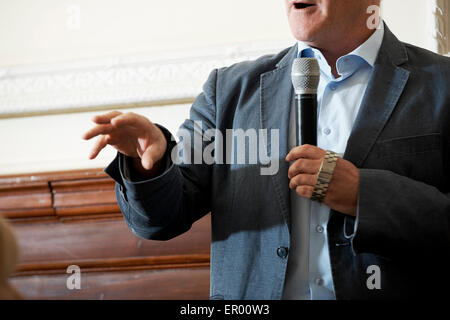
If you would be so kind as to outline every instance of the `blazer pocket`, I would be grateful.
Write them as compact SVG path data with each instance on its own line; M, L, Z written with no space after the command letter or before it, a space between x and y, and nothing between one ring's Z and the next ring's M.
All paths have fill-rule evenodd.
M442 185L444 177L444 171L441 134L437 133L426 134L426 135L402 137L378 141L375 145L367 164L370 168L387 170L412 179L436 186Z
M394 157L411 155L424 153L436 151L441 149L441 135L438 133L433 133L431 134L416 136L402 137L379 141L376 145L375 152L375 156L379 158Z

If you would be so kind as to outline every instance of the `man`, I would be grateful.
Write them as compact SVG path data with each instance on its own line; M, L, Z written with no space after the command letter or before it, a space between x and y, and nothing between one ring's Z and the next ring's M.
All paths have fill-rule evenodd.
M376 0L286 0L287 13L291 29L298 43L278 54L213 71L191 109L190 117L181 127L185 131L203 136L212 129L225 134L227 129L264 129L279 132L279 151L270 157L280 160L278 171L272 175L261 175L263 165L227 163L206 164L172 163L173 145L169 131L136 114L115 112L95 117L96 126L84 135L85 140L100 135L91 155L93 159L108 143L119 151L118 156L106 170L117 182L116 189L119 204L130 229L138 236L148 239L167 240L187 231L195 221L211 211L212 223L211 266L211 299L336 299L444 298L449 290L448 259L450 252L449 218L450 214L450 158L450 107L449 102L450 64L448 59L398 41L385 24L376 29L368 27L368 6L381 4ZM320 67L318 126L318 146L296 145L292 103L293 91L290 76L292 62L297 57L316 57ZM333 178L322 186L325 197L317 200L318 178L329 161ZM183 138L182 149L193 154L206 150L207 140L199 146ZM263 140L268 152L277 141L272 133ZM223 142L216 151L230 152Z

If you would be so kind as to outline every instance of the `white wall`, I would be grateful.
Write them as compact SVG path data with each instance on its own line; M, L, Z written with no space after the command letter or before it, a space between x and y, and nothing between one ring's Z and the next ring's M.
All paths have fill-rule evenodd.
M279 49L293 43L285 17L283 0L261 0L257 1L227 0L156 1L142 0L0 0L0 175L18 173L100 167L106 166L115 154L110 148L95 161L86 160L92 143L80 139L81 134L91 126L89 119L101 109L110 109L106 97L109 93L127 93L119 107L143 114L174 131L188 115L189 104L166 106L164 101L173 97L190 99L197 95L209 69ZM421 46L426 46L428 39L426 28L426 0L383 0L383 17L400 39ZM134 91L126 86L136 87L132 81L142 81L137 76L141 71L137 57L145 57L146 64L164 66L156 77L159 87L141 87L142 91ZM183 81L189 89L178 96L174 91L161 98L153 91L173 85L167 81L172 72L179 73L184 72L195 73L193 79L187 78ZM127 83L127 75L120 74L121 79L108 79L108 73L115 77L120 73L110 66L120 66L122 71L130 69L134 74ZM140 102L142 107L146 101L154 103L160 101L161 107L135 108L132 102ZM84 78L89 85L85 88L75 87ZM58 105L68 104L63 109L51 106L53 100ZM87 108L85 112L71 113L78 107ZM31 118L25 110L39 110ZM151 68L145 72L145 79L151 78ZM177 60L177 64L166 63L168 58ZM146 90L151 93L148 98L143 95ZM17 109L16 115L7 108ZM185 60L188 66L179 67ZM94 87L98 83L102 84L98 90ZM127 64L116 63L125 59Z
M429 15L428 4L431 0L382 0L382 15L389 27L400 40L406 42L422 47L428 47L429 43L429 31L427 28L428 19Z
M206 48L211 46L289 38L288 26L284 18L284 10L283 1L265 0L254 1L230 0L223 1L215 0L165 1L143 0L3 0L0 3L0 65L14 65L50 62L116 55L123 55L139 53L158 53L176 50Z
M0 174L7 174L30 172L44 172L76 169L105 167L115 156L116 152L109 146L94 160L89 160L88 157L94 141L88 142L81 139L81 135L92 126L91 118L99 112L84 112L83 113L52 115L33 117L24 117L0 120L0 148L1 152L0 163ZM147 116L155 122L163 125L171 131L175 133L178 127L188 116L189 105L175 105L171 106L144 108L134 108L126 110Z

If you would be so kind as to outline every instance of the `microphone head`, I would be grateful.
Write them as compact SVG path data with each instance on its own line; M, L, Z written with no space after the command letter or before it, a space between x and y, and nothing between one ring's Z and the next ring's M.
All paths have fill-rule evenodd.
M317 90L320 78L320 70L318 62L315 58L296 58L293 63L292 68L292 83L296 94L317 94Z

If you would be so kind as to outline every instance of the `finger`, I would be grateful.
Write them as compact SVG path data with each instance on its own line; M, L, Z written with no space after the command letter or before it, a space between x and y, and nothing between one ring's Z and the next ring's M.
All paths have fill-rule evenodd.
M315 146L309 145L303 145L294 148L290 151L286 157L286 161L290 162L300 158L315 159L319 159L324 157L326 153L324 150Z
M289 167L288 171L288 175L289 179L291 179L296 176L300 174L317 174L319 171L322 161L321 159L317 160L305 159L302 158L297 160Z
M92 121L98 124L109 124L113 118L114 118L121 115L122 113L118 111L112 111L102 115L97 115L92 118Z
M147 170L149 170L153 167L155 159L154 158L154 148L151 147L153 146L149 146L144 152L141 158L141 163L143 167Z
M310 199L312 196L314 189L314 187L308 186L300 186L296 188L296 192L300 197Z
M108 137L106 136L102 136L98 138L89 156L89 159L95 159L100 152L108 143Z
M155 162L159 161L164 153L162 149L156 144L151 144L145 151L141 158L142 158L142 162L141 163L144 168L148 170L149 170L154 166Z
M121 126L132 125L134 126L138 124L140 120L140 116L130 112L127 113L123 114L122 114L118 116L111 120L111 124L117 127Z
M93 128L87 132L83 134L82 138L85 140L88 140L99 135L104 134L108 134L112 131L113 127L111 124L106 124L102 125L98 125Z
M310 186L314 187L317 181L317 175L311 174L299 174L290 180L289 187L291 189L295 189L300 186Z

